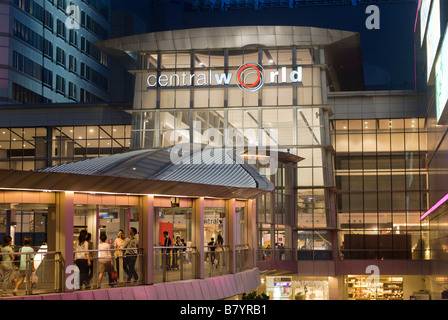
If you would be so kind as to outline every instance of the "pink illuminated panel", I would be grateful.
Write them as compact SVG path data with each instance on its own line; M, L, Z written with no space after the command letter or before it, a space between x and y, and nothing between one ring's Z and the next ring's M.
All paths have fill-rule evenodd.
M424 214L421 216L420 220L422 220L439 207L448 200L448 194L447 194L442 198L432 207Z

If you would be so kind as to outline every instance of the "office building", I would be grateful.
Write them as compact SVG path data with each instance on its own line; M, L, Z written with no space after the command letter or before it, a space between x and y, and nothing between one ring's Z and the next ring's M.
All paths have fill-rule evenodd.
M93 1L39 0L12 0L1 3L2 60L1 87L0 98L3 104L23 103L28 104L47 103L90 102L109 101L109 58L92 43L109 38L110 30L110 1L97 0Z

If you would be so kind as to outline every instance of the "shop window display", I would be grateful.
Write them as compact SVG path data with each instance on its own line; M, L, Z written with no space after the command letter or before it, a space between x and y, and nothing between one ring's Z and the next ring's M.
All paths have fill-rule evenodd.
M381 277L376 285L374 283L372 279L368 277L348 277L347 284L348 300L403 300L403 277Z

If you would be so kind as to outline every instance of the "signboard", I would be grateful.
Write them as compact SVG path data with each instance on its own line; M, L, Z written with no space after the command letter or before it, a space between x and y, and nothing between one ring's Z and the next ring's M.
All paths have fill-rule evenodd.
M425 35L427 24L429 11L431 3L431 0L423 0L421 1L420 12L420 26L421 46L423 46Z
M282 67L278 70L266 72L261 65L254 63L246 63L237 68L235 75L231 72L213 72L211 69L205 72L189 73L185 72L181 73L151 74L146 77L147 89L162 87L172 87L177 88L182 87L195 86L199 87L204 86L219 86L235 84L242 90L248 92L256 92L266 83L302 83L302 67L300 66L294 69L290 69L286 67Z
M428 83L430 82L433 66L441 36L440 17L440 0L434 0L432 6L427 29L426 42L427 64L427 79Z
M440 52L435 65L435 89L436 93L435 97L436 103L436 119L438 124L442 124L447 122L448 114L447 116L448 111L445 112L448 100L448 28L445 33Z
M172 245L174 244L173 241L173 225L172 223L164 222L159 222L159 245L162 246L164 245L165 239L165 238L163 234L165 230L166 232L167 230L169 238L171 238Z

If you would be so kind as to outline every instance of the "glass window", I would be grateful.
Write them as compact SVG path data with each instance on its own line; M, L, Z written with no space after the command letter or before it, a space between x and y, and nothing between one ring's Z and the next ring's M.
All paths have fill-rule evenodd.
M243 92L241 89L237 88L229 88L228 91L227 102L229 107L241 107L243 103Z
M191 246L192 236L191 222L192 212L192 208L155 208L155 213L154 235L154 239L156 246L161 246L164 242L163 232L168 230L168 232L173 244L177 236L180 236L184 241L184 243Z
M190 59L191 61L191 57L190 53L177 53L177 57L176 66L178 68L190 68L191 64Z
M165 69L174 69L176 66L176 53L163 53L161 59L161 67Z
M230 67L235 66L239 67L240 66L243 64L243 54L242 50L229 50L228 53L228 64ZM255 60L258 61L258 60L259 59Z
M210 101L209 103L209 107L223 107L224 105L224 89L210 89L209 92L210 96L209 97Z
M211 51L210 54L210 67L224 67L224 52L222 51Z
M361 134L350 134L349 137L349 151L352 152L362 152L363 150L363 145L362 138L363 138Z

